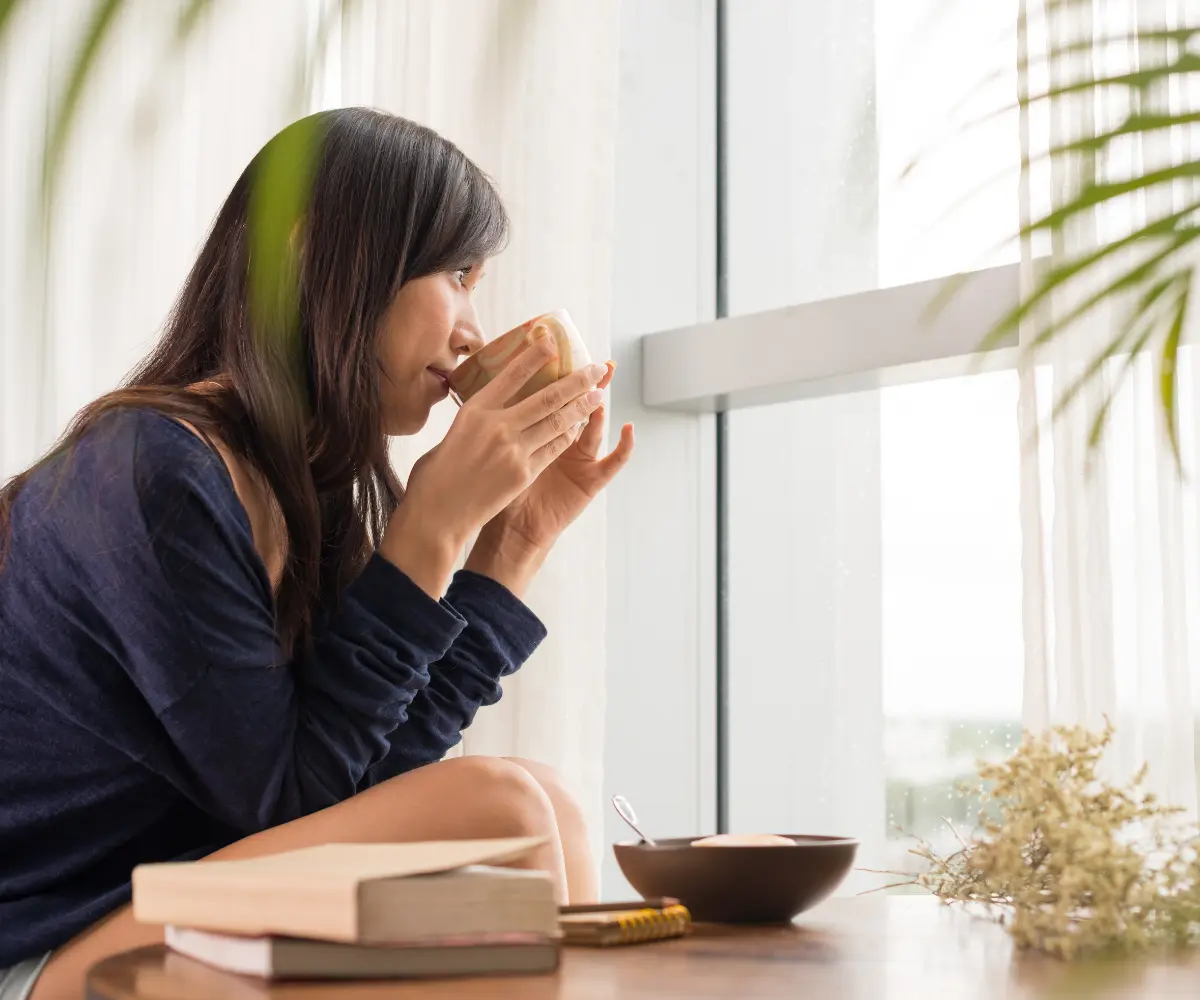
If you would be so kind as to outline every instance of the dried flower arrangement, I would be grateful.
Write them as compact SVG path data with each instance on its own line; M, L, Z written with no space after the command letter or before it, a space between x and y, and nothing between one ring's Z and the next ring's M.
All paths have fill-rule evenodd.
M977 833L952 854L942 857L922 841L911 853L928 863L928 869L902 885L920 885L947 902L981 904L1004 924L1018 945L1069 959L1086 954L1135 952L1200 944L1200 835L1180 819L1181 810L1161 804L1141 788L1145 767L1124 787L1114 787L1097 777L1098 766L1114 735L1108 722L1102 732L1061 726L1039 736L1027 735L1019 749L1004 763L983 765L979 771L982 806Z

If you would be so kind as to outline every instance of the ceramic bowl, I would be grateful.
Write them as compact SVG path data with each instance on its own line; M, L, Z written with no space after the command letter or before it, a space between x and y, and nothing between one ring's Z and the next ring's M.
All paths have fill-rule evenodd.
M653 847L639 840L614 844L615 857L628 882L646 898L665 896L677 898L686 905L695 921L722 923L785 923L829 896L843 880L853 864L859 842L852 838L827 836L785 835L792 845L764 846L691 846L695 838L659 839Z

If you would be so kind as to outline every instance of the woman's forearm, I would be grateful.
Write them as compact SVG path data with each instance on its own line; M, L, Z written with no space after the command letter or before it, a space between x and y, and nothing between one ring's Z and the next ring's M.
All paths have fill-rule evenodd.
M528 586L545 561L546 551L530 544L518 534L510 530L500 521L493 521L484 527L471 551L465 565L466 569L492 579L501 584L519 598L523 598Z
M427 594L437 600L444 595L458 559L465 545L465 540L448 537L444 531L431 525L421 523L419 513L401 503L394 512L378 548L379 554L403 572Z

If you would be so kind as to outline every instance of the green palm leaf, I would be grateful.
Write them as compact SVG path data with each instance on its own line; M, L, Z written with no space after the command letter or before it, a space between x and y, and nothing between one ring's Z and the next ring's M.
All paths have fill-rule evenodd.
M1103 402L1093 420L1088 439L1088 450L1096 449L1101 443L1108 416L1124 382L1140 354L1152 337L1154 330L1153 323L1147 323L1142 325L1138 334L1131 344L1112 387L1105 395Z
M186 44L211 7L214 0L189 0L182 9L177 19L174 34L174 43L177 48Z
M1036 105L1056 107L1066 98L1086 109L1112 90L1123 91L1131 109L1116 125L1061 142L1022 158L1025 177L1034 165L1048 164L1081 178L1067 195L1053 201L1045 214L1024 223L1015 235L1021 240L1047 235L1055 249L1068 244L1069 229L1105 207L1129 201L1132 209L1164 199L1169 206L1119 237L1065 257L1058 248L1047 262L1036 261L1032 287L1023 290L1021 301L995 323L983 341L986 349L1008 342L1021 327L1033 323L1037 333L1022 346L1022 363L1033 363L1041 350L1100 308L1133 301L1118 328L1055 402L1052 419L1057 419L1095 379L1103 379L1110 362L1125 357L1112 387L1106 389L1088 435L1089 450L1099 446L1115 396L1141 353L1157 354L1158 400L1176 466L1183 467L1178 435L1177 365L1196 271L1185 252L1200 236L1200 201L1194 186L1200 175L1200 162L1190 155L1135 168L1130 176L1110 180L1098 176L1097 166L1123 143L1148 137L1165 146L1174 134L1200 126L1200 110L1168 107L1162 97L1182 88L1177 83L1200 72L1200 54L1191 51L1200 35L1200 25L1181 25L1175 28L1108 37L1071 39L1044 54L1044 64L1052 69L1073 69L1063 61L1112 44L1137 45L1140 63L1130 70L1092 75L1092 60L1080 60L1081 70L1054 82L1032 94L1022 92L1017 103L1023 114ZM1050 0L1050 8L1091 7L1091 0ZM953 281L932 308L940 310L962 285ZM1019 79L1026 81L1035 60L1023 55L1018 65ZM1052 314L1060 296L1072 304ZM1180 189L1188 191L1187 204L1179 206ZM1122 261L1115 275L1108 274L1118 259ZM1011 113L1007 108L984 117Z
M57 181L62 161L88 80L104 45L125 5L125 0L97 0L92 9L87 28L74 59L65 89L52 115L43 150L42 171L43 210L48 223L48 214L53 204Z
M1057 419L1094 378L1098 377L1108 362L1128 348L1131 343L1144 343L1139 333L1147 324L1146 320L1153 308L1164 295L1173 290L1178 294L1186 289L1187 277L1185 272L1175 271L1153 285L1145 292L1128 312L1126 320L1116 336L1097 355L1088 366L1060 395L1054 406L1052 418Z
M1149 47L1151 43L1162 43L1162 49L1156 53L1153 48L1139 53L1142 66L1138 73L1125 73L1099 78L1088 77L1052 85L1023 99L1021 103L1035 105L1068 95L1109 86L1131 90L1137 93L1154 88L1178 72L1197 72L1190 62L1179 65L1161 65L1166 53L1200 43L1200 27L1182 28L1102 36L1093 41L1078 42L1059 47L1046 56L1018 59L1017 75L1027 74L1031 69L1048 69L1064 58L1119 43ZM952 138L959 138L1013 112L1013 105L1007 101L982 114L976 114L964 122L958 117L975 98L969 93L948 110L946 127L939 137L931 141L906 164L899 176L903 179L919 167L922 159L933 149ZM975 82L974 90L1006 80L1011 70L1005 68L991 71ZM1048 155L1043 151L1038 158Z
M1104 304L1111 302L1123 293L1135 292L1157 274L1159 266L1171 256L1200 237L1200 229L1188 228L1166 241L1166 246L1104 285L1100 290L1092 293L1060 317L1045 325L1029 343L1029 349L1036 350ZM1001 335L1016 331L1022 322L1032 319L1034 313L1057 290L1082 276L1089 277L1097 264L1104 258L1132 243L1147 239L1151 234L1144 230L1135 235L1107 245L1085 256L1051 268L1035 289L997 325Z
M249 268L250 302L259 353L292 380L293 401L303 399L304 365L299 334L299 274L304 218L307 211L318 147L324 131L324 120L319 116L308 116L290 125L271 140L263 150L251 188L249 216Z
M22 0L0 0L0 39L3 38L11 17L15 12Z
M1160 357L1159 374L1159 395L1166 424L1167 436L1178 468L1183 466L1179 442L1176 400L1177 396L1177 369L1178 351L1185 321L1191 288L1190 284L1184 288L1178 298Z
M1068 56L1084 54L1113 45L1133 45L1139 43L1160 43L1165 50L1173 46L1185 48L1200 38L1200 26L1182 26L1171 28L1106 34L1093 39L1081 40L1058 46L1050 54L1019 57L1017 63L1018 74L1027 74L1033 70L1048 70L1055 60ZM1005 81L1011 73L1009 65L991 70L975 81L975 90ZM974 94L969 92L947 109L947 116L953 121L973 102ZM1012 111L1008 103L996 109L982 120ZM1080 5L1091 5L1094 0L1080 0Z
M1047 304L1054 293L1063 291L1068 284L1082 277L1090 276L1093 270L1118 252L1152 240L1166 245L1080 303L1065 316L1042 329L1030 346L1040 347L1072 323L1082 318L1103 302L1125 292L1136 291L1141 283L1154 277L1158 265L1200 236L1200 228L1179 228L1179 223L1200 206L1199 201L1186 209L1158 220L1122 238L1103 245L1081 256L1045 267L1033 290L997 321L984 339L982 349L991 350L1001 345L1026 322L1032 320L1035 312ZM953 282L935 299L934 308L941 308L946 300L961 288L961 282Z

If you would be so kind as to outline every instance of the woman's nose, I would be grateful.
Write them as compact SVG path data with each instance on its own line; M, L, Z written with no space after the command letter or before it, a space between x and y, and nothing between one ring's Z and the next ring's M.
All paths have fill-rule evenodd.
M482 331L476 323L462 323L456 329L451 344L452 350L459 355L469 355L480 349L486 341Z

